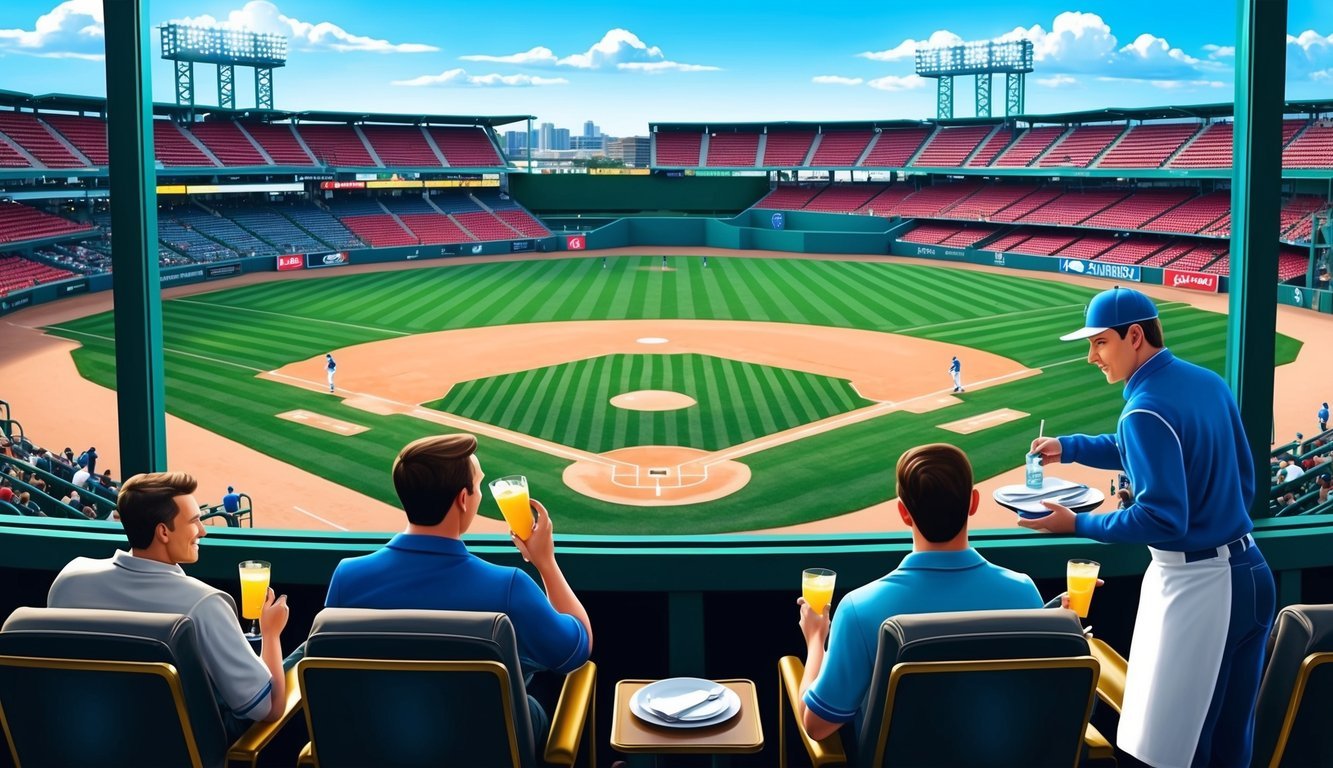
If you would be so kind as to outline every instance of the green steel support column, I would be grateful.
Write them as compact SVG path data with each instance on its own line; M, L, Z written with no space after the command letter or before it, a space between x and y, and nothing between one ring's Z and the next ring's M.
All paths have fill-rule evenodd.
M944 75L937 78L937 119L952 119L954 114L953 105L953 94L954 76Z
M532 119L528 118L526 122L526 131L524 145L525 145L527 165L527 171L530 175L532 171Z
M225 109L235 109L235 69L233 64L219 64L217 69L218 79L218 106Z
M992 113L991 98L992 74L988 73L976 74L976 98L975 117L991 117Z
M256 108L263 110L274 110L273 75L273 69L269 67L255 67Z
M161 310L157 239L156 184L152 127L150 28L147 0L104 0L109 165L116 170L110 175L114 308L121 477L166 469L166 445Z
M176 104L183 106L193 106L194 102L193 73L193 62L176 60L175 65L175 78Z
M705 671L703 599L702 592L671 592L668 596L668 671L671 676L703 676Z
M1258 468L1257 489L1267 489L1266 457L1270 448L1262 438L1271 433L1273 416L1276 294L1282 147L1282 115L1284 110L1287 0L1237 0L1234 153L1232 196L1231 273L1227 341L1226 378L1237 399L1241 418ZM1267 511L1267 493L1258 492L1253 500L1252 513L1256 517Z

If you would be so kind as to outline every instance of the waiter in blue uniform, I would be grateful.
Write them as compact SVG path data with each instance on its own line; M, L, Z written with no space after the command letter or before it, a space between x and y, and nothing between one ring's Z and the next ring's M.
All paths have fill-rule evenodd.
M1110 383L1125 381L1125 405L1114 434L1038 438L1030 448L1047 463L1074 463L1127 472L1135 495L1126 508L1101 514L1078 514L1050 502L1051 515L1033 520L1020 519L1018 525L1054 533L1072 533L1102 542L1147 544L1152 558L1143 578L1118 734L1119 747L1154 768L1187 768L1191 766L1248 766L1251 758L1254 708L1276 599L1273 575L1254 542L1248 510L1255 493L1255 467L1235 402L1225 382L1215 373L1175 357L1164 345L1157 309L1145 294L1118 286L1097 295L1088 306L1085 327L1060 339L1089 341L1088 362L1099 367Z

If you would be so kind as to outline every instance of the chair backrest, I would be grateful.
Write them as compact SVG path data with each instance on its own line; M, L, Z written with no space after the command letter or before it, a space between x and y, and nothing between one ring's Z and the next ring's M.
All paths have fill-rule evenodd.
M1292 766L1333 765L1333 731L1326 726L1327 714L1333 706L1333 640L1333 605L1293 605L1280 610L1269 640L1269 650L1256 708L1254 746L1251 766Z
M183 615L121 611L19 607L0 628L0 710L11 752L19 765L142 766L224 766L228 744L216 699L202 664L194 622Z
M858 750L858 763L869 766L1076 766L1095 693L1098 670L1077 617L1068 610L1030 609L903 615L888 618L880 628L878 649Z
M298 666L313 754L320 768L369 765L492 766L532 767L537 766L531 720L513 626L502 613L416 610L372 610L328 608L320 612L314 621L304 657Z

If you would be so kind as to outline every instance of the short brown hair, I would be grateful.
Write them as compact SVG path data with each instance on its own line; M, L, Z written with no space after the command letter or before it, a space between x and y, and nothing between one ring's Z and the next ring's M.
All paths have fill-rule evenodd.
M1114 326L1110 329L1116 332L1120 339L1124 339L1132 325L1139 325L1143 332L1146 343L1155 348L1164 348L1164 334L1159 318L1151 318L1146 320Z
M966 526L973 487L973 475L969 460L959 448L948 444L936 443L909 449L898 460L896 471L898 496L912 516L915 526L929 542L940 543L952 540Z
M392 471L394 487L411 524L426 526L437 525L442 521L460 492L466 490L471 493L473 482L471 457L477 449L477 438L467 432L422 438L412 442L402 449L395 460Z
M174 519L178 511L175 501L176 497L194 494L198 484L191 475L181 472L160 473L145 473L132 476L122 484L117 500L117 509L131 547L135 549L145 549L151 545L158 524L165 524L170 530L174 530Z

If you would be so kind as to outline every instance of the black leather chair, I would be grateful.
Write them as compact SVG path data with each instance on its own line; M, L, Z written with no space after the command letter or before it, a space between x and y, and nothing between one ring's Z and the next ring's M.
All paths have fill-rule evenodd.
M1076 616L1067 610L1033 609L891 616L881 627L876 660L855 757L849 758L838 732L820 742L810 738L797 715L795 728L816 768L839 765L878 766L1075 766L1084 760L1113 761L1110 745L1088 725L1099 671ZM791 655L779 661L780 705L779 746L782 765L786 765L786 711L797 714L796 701L804 664Z
M228 743L217 701L201 661L195 625L188 617L174 614L26 607L15 610L0 629L0 717L16 766L190 766L201 768L227 765L229 760L254 765L260 751L295 710L298 697L290 674L288 703L283 719L275 723L256 723L235 745Z
M297 665L311 742L301 756L301 764L330 768L373 765L414 766L479 766L529 768L550 764L573 766L586 729L590 766L595 755L593 698L596 666L589 662L566 677L558 705L552 714L550 736L538 752L512 625L505 614L481 612L327 609L316 615L303 659Z

